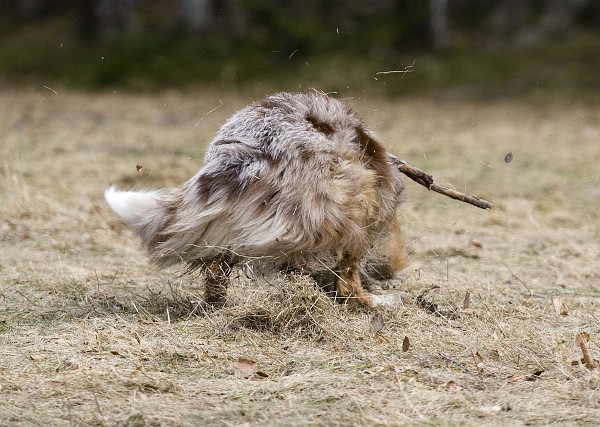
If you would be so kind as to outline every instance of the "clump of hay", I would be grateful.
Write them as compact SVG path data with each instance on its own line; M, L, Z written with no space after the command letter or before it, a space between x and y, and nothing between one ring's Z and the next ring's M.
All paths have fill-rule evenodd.
M229 290L227 304L219 309L207 306L203 300L202 276L197 276L191 284L180 280L173 282L169 281L167 287L146 287L144 292L134 294L131 298L121 301L111 296L95 298L94 310L126 312L137 315L143 322L172 322L200 320L201 323L208 322L217 334L238 334L242 330L272 333L281 337L319 340L336 335L348 333L343 325L348 324L346 304L341 304L321 289L313 279L308 276L299 274L286 274L270 272L260 277L247 277L240 271Z
M133 299L117 305L116 301L106 301L105 308L135 313L145 322L162 322L193 321L198 318L201 323L207 322L211 325L211 329L219 335L237 335L244 330L277 335L283 338L298 338L316 341L346 334L349 320L346 315L349 310L346 304L340 304L326 292L309 276L298 274L284 274L271 271L260 277L248 277L238 269L228 293L228 303L223 307L218 309L206 305L203 299L202 275L196 277L197 286L183 281L169 282L167 288L147 288L143 294L136 294Z
M342 306L323 292L311 278L301 275L280 275L270 278L266 277L253 283L251 290L244 292L236 292L238 299L234 306L225 307L222 311L222 315L230 319L228 326L234 329L248 329L262 331L269 331L276 334L289 335L315 340L320 340L331 334L336 334L344 323L342 319Z

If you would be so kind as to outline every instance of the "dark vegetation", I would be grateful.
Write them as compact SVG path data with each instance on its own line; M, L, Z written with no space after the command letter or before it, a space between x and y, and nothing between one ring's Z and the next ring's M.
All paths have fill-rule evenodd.
M544 2L522 2L507 11L499 7L511 2L448 1L446 12L449 28L441 42L436 40L431 21L429 2L397 1L367 7L356 2L286 2L249 0L236 3L238 9L231 11L231 1L213 2L208 22L201 25L182 21L180 8L175 1L137 1L119 28L105 16L104 21L91 20L69 2L44 1L50 5L25 12L17 4L0 15L0 82L6 85L30 85L96 89L120 87L133 90L144 90L174 87L188 88L209 86L226 89L253 89L261 93L282 89L317 87L325 91L369 92L373 94L391 95L439 93L465 97L489 97L535 93L583 96L593 96L600 91L600 78L592 71L600 68L600 36L597 23L598 8L592 0L585 9L565 15L565 11L554 12L573 19L559 31L547 31L542 23L549 12Z

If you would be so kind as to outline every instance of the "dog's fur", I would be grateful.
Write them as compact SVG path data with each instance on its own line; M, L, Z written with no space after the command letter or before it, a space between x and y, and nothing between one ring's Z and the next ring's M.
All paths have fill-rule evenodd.
M153 262L162 268L183 262L188 271L202 269L206 274L206 303L223 304L230 271L234 264L254 258L286 271L304 271L324 282L328 271L332 276L337 297L354 298L369 307L379 304L382 299L365 291L361 283L361 270L363 280L389 278L405 262L395 213L404 187L399 173L393 166L384 148L361 119L342 103L325 95L316 93L300 94L280 93L248 106L233 115L220 129L207 151L204 167L180 188L142 192L120 191L111 186L104 197L116 213L138 233ZM373 253L375 262L365 262Z

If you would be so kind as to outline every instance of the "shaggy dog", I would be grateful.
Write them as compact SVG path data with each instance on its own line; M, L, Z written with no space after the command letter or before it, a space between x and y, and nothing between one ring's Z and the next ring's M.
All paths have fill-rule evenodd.
M179 188L139 192L119 191L112 187L106 191L105 198L114 211L138 233L153 262L160 267L183 263L187 271L201 270L205 273L207 305L220 305L224 303L230 273L235 264L251 260L283 270L309 273L324 287L333 286L336 297L371 307L386 303L385 298L370 293L364 288L377 280L388 279L404 264L404 257L395 214L404 188L399 171L392 165L392 158L361 119L342 103L323 94L314 93L302 94L280 93L248 106L233 115L220 129L209 147L203 168Z

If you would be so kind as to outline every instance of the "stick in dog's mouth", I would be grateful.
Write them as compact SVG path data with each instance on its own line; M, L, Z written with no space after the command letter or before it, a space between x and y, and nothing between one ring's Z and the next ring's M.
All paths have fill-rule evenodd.
M423 171L409 163L389 153L388 154L393 164L397 167L399 171L418 183L429 189L457 200L471 204L482 209L489 209L493 206L489 201L464 193L448 187L442 186L434 182L433 176Z

